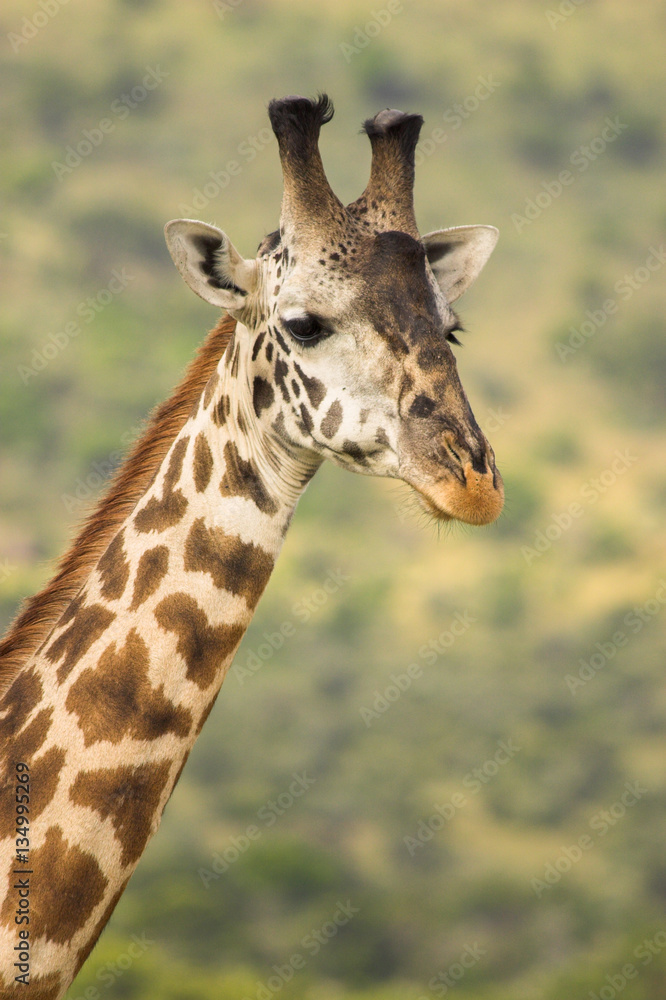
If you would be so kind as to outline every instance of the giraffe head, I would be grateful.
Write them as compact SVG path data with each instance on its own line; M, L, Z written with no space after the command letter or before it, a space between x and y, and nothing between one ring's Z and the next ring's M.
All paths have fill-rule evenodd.
M461 385L452 348L460 325L451 305L478 275L494 247L499 232L492 226L464 226L419 236L413 209L414 152L423 118L386 109L363 125L372 145L371 177L362 196L345 208L328 184L318 149L320 128L334 113L327 96L315 101L293 96L269 104L269 117L278 141L284 179L280 228L261 242L256 259L244 260L221 230L198 221L176 220L166 226L167 245L189 287L207 301L229 311L239 321L236 337L243 344L237 373L252 396L255 417L279 444L293 453L307 451L312 461L327 458L352 471L402 479L416 490L426 508L438 518L485 525L499 516L503 503L503 486L490 445L477 424Z

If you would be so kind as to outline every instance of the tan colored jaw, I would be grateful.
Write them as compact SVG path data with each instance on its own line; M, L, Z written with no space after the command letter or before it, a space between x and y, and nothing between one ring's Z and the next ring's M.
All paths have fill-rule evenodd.
M438 519L443 521L454 520L477 526L489 524L496 520L501 512L504 502L504 490L502 478L498 472L477 473L469 462L464 468L465 484L452 477L433 484L410 482L411 486L418 492L425 508Z

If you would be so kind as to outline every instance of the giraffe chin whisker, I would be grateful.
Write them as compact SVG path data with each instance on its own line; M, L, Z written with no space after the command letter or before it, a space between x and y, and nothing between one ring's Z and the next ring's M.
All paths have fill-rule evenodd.
M422 511L433 517L438 521L445 522L450 522L454 520L453 515L439 507L426 495L415 489L414 491L418 504Z

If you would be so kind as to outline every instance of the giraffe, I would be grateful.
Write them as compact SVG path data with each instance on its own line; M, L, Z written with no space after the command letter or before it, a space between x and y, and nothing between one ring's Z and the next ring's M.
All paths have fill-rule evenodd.
M332 103L324 94L315 100L291 96L268 105L284 174L280 228L263 239L254 259L244 260L221 229L194 220L174 220L165 227L167 245L176 266L193 291L224 312L174 394L159 410L45 589L26 604L0 647L0 728L3 738L0 754L0 876L6 890L0 913L2 996L47 1000L60 998L95 944L153 833L214 701L271 573L300 495L325 458L356 473L401 479L413 488L426 510L437 518L485 525L500 515L504 488L490 447L473 416L459 379L451 347L461 326L451 305L474 280L494 248L498 233L492 226L464 226L419 236L413 205L414 160L422 116L386 109L363 124L373 149L369 181L360 198L344 207L328 184L318 147L320 129L333 115Z

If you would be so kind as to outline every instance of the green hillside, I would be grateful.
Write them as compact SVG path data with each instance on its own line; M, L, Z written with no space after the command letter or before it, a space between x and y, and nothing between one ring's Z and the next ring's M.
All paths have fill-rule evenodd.
M154 405L166 397L217 314L185 288L167 254L161 229L168 219L190 215L219 225L248 257L279 218L281 171L265 108L271 96L328 91L337 109L320 142L328 176L342 200L357 198L367 179L371 151L359 123L386 105L424 114L415 195L420 231L477 222L499 226L501 241L478 283L458 304L466 328L457 361L474 413L492 443L508 491L505 513L491 528L439 530L418 514L406 487L322 468L300 503L278 567L156 836L94 953L69 992L71 1000L271 1000L397 1000L454 996L459 1000L653 1000L666 995L666 686L663 679L666 590L666 337L664 333L666 245L664 8L659 2L422 0L314 5L303 0L206 0L188 5L170 0L4 0L0 13L0 592L0 625L8 624L22 598L36 590Z

